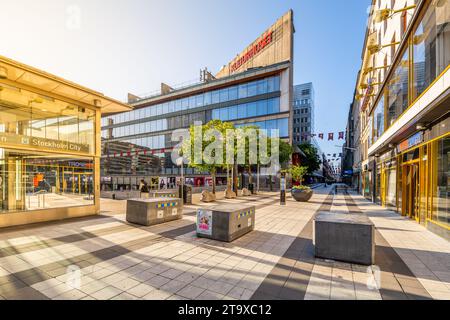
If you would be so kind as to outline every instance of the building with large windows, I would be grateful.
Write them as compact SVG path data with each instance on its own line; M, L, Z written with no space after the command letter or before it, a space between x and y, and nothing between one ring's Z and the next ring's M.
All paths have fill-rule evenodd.
M100 209L100 165L101 147L100 134L101 112L115 112L132 109L127 105L106 97L102 94L10 59L0 56L0 227L90 215L98 213Z
M293 102L293 142L298 144L301 143L315 143L312 134L314 134L314 88L312 83L304 83L306 84L294 85Z
M280 138L292 141L292 106L293 24L293 14L291 10L279 19L256 40L215 75L204 71L200 82L186 87L174 88L161 83L161 91L150 97L139 97L130 94L130 103L135 110L127 112L105 115L102 120L102 190L135 190L142 178L154 188L173 187L176 179L180 176L180 168L172 162L171 151L180 142L172 140L172 132L177 129L188 127L195 122L206 123L214 119L232 122L237 126L254 125L264 129L279 129ZM206 186L211 184L209 173L195 171L185 167L186 183L196 186ZM226 184L226 175L217 176L217 185Z
M449 128L450 94L450 1L446 0L418 1L410 0L389 1L385 0L373 0L364 47L362 66L357 84L355 100L358 104L359 112L360 135L359 139L361 159L363 194L371 200L425 225L431 230L448 239L450 238L450 132Z

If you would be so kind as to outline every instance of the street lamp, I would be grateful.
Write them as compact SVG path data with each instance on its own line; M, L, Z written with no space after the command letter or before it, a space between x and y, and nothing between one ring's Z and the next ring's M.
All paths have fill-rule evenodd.
M374 20L377 24L378 23L382 22L392 17L394 14L414 9L418 6L416 5L412 5L401 9L396 10L390 9L388 8L376 11L374 16ZM440 2L442 1L438 1L438 3Z

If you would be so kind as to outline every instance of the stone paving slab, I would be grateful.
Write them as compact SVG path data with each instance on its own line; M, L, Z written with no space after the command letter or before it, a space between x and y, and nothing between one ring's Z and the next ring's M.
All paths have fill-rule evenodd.
M275 193L264 193L234 200L220 200L221 203L250 203L257 208L255 230L230 244L195 237L195 209L201 205L186 206L184 219L150 227L136 226L125 221L124 202L102 199L102 216L64 221L0 230L0 299L80 299L84 300L185 299L207 300L212 299L287 299L291 300L312 299L352 299L373 300L390 298L418 299L429 297L437 299L448 298L449 282L448 245L405 219L366 203L356 195L334 194L330 187L316 189L313 197L309 203L297 203L289 196L286 206L279 205L279 195ZM367 211L378 228L377 246L387 248L381 252L393 264L382 268L382 288L369 289L368 284L376 283L377 269L314 258L312 238L312 219L319 210L336 210L347 212L354 209ZM406 265L411 269L410 273L401 272ZM415 237L409 237L409 233L415 231Z

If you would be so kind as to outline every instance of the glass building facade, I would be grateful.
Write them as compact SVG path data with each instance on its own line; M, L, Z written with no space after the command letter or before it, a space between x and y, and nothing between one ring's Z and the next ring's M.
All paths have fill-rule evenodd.
M127 112L104 116L102 120L102 163L101 170L103 191L136 189L141 179L148 181L159 181L162 187L173 186L175 178L181 174L180 169L171 159L171 152L178 141L171 141L172 132L177 129L188 128L196 122L206 123L215 119L234 123L237 128L246 125L255 125L263 129L279 129L279 136L284 139L290 139L290 108L283 95L290 94L289 81L282 81L284 74L282 70L268 74L259 69L257 76L251 71L181 89L166 94L139 100L133 104L135 110ZM201 186L208 183L208 173L199 172L191 168L185 168L186 183ZM224 179L219 172L218 179ZM158 183L150 183L158 188ZM222 181L216 181L220 185Z

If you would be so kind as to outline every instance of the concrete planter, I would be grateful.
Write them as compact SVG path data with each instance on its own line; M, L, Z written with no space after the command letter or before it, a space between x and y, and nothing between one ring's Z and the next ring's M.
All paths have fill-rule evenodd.
M296 201L301 202L308 202L311 198L313 196L313 192L311 189L307 190L292 189L291 192L292 196Z

